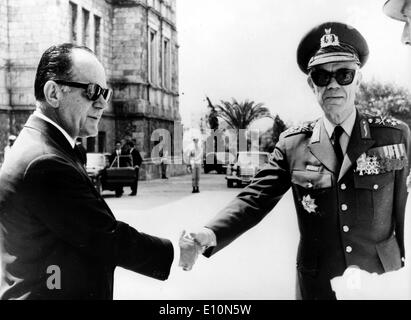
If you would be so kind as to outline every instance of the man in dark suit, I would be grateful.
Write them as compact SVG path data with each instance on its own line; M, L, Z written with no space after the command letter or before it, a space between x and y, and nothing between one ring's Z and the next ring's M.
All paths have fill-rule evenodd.
M132 158L129 152L129 147L126 143L123 147L120 141L116 141L114 150L110 156L109 159L110 166L113 167L119 168L120 167L132 167ZM120 196L124 193L122 185L116 189L116 196Z
M170 241L139 232L127 224L116 220L108 205L95 189L83 166L75 144L76 137L95 136L98 132L98 124L111 96L111 90L107 88L104 68L90 49L69 44L47 48L40 61L35 78L35 93L37 109L24 126L0 171L0 215L2 275L0 290L0 299L113 299L113 270L118 266L161 280L167 279L173 259L174 251Z
M134 142L130 141L127 142L127 143L129 151L128 151L132 158L132 166L134 167L136 174L136 178L135 182L132 186L130 195L134 197L137 193L138 185L139 173L139 169L141 165L143 160L141 156L139 151L135 148L135 146Z
M130 156L129 151L129 147L126 143L123 147L120 141L116 141L114 150L111 154L109 158L110 166L117 167L127 167L132 166L132 159Z
M341 275L348 266L355 265L369 272L384 273L402 268L404 259L404 217L407 194L405 182L409 167L408 162L410 154L410 129L403 122L387 117L362 115L355 107L355 94L359 88L361 77L360 69L367 61L368 49L365 39L355 28L341 23L329 22L312 29L300 42L297 53L299 68L308 75L308 82L324 113L323 117L299 127L292 128L283 133L271 156L269 165L258 173L250 185L246 188L204 228L189 234L206 249L205 255L210 256L222 249L246 231L261 221L274 207L288 189L292 188L301 236L297 255L297 298L308 299L336 299L330 283L331 278Z

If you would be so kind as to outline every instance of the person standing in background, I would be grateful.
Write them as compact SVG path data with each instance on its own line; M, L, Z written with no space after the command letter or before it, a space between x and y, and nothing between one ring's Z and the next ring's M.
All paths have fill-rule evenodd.
M137 193L139 174L139 169L141 165L143 160L141 156L139 151L135 148L135 146L134 142L128 140L127 144L129 147L129 154L131 155L132 159L132 166L134 167L136 174L136 178L135 182L131 188L132 192L131 191L130 196L135 196Z
M200 179L201 167L203 156L203 152L202 148L199 144L199 138L194 136L193 140L193 144L189 149L188 154L189 162L191 167L192 179L192 186L193 188L192 193L199 193L199 183Z
M10 150L14 143L16 139L16 136L14 135L10 135L8 141L9 139L9 144L5 147L4 152L4 159L6 158L7 154Z
M159 155L161 159L160 158L161 164L161 178L164 179L168 179L167 175L168 157L168 151L164 149L161 149Z

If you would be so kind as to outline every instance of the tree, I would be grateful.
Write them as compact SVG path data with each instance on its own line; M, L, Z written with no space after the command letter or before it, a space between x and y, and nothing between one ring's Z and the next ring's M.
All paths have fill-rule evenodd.
M264 107L262 103L255 104L255 102L246 100L240 103L233 98L232 97L232 102L226 101L221 101L221 105L216 105L217 116L226 122L228 126L234 129L247 129L252 122L263 117L269 117L270 115L268 108Z
M359 93L356 98L356 103L361 111L365 112L372 115L392 116L405 122L409 125L411 125L411 97L410 93L407 89L395 85L391 83L382 83L375 81L367 82L361 84Z
M273 127L269 129L260 136L260 150L263 151L268 152L272 152L279 139L280 134L287 129L287 127L283 120L277 115L274 118L274 120Z
M235 99L233 97L231 102L222 100L220 105L216 105L215 108L217 112L217 117L218 117L226 122L228 126L235 130L240 134L245 135L241 137L242 141L247 141L245 134L245 129L248 129L251 123L256 120L265 117L270 117L270 113L268 108L264 107L262 103L257 103L257 104L253 101L246 100L243 102L239 102ZM237 150L239 150L240 143L240 137L241 136L237 135Z

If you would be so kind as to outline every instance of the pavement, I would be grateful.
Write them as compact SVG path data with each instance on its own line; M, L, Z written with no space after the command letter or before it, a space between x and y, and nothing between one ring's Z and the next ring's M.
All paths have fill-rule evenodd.
M270 214L258 225L244 234L231 244L210 258L200 256L192 271L184 271L177 266L178 258L174 262L169 279L165 281L156 280L118 267L115 273L114 299L186 299L218 299L248 299L295 299L295 260L298 242L298 227L291 192L288 192ZM173 243L177 243L182 230L192 230L202 226L234 198L240 189L228 189L223 175L211 174L201 174L199 194L191 194L191 175L139 182L137 197L128 196L129 189L125 187L125 193L122 198L115 198L113 193L105 192L104 197L118 219L127 223L143 232L170 239Z

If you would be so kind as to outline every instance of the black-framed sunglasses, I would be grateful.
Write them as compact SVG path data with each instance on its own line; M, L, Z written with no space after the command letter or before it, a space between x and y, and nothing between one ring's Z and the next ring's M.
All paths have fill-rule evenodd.
M92 101L96 101L99 97L101 94L106 102L107 102L111 99L112 95L112 90L108 88L106 89L102 88L102 87L95 83L87 83L89 84L68 81L62 80L54 80L56 83L72 87L80 88L85 89L86 95L88 99Z
M353 81L356 73L355 69L342 68L332 72L322 69L315 69L311 71L310 75L312 80L316 86L321 87L328 86L331 81L332 77L336 80L338 84L343 86L351 84Z

